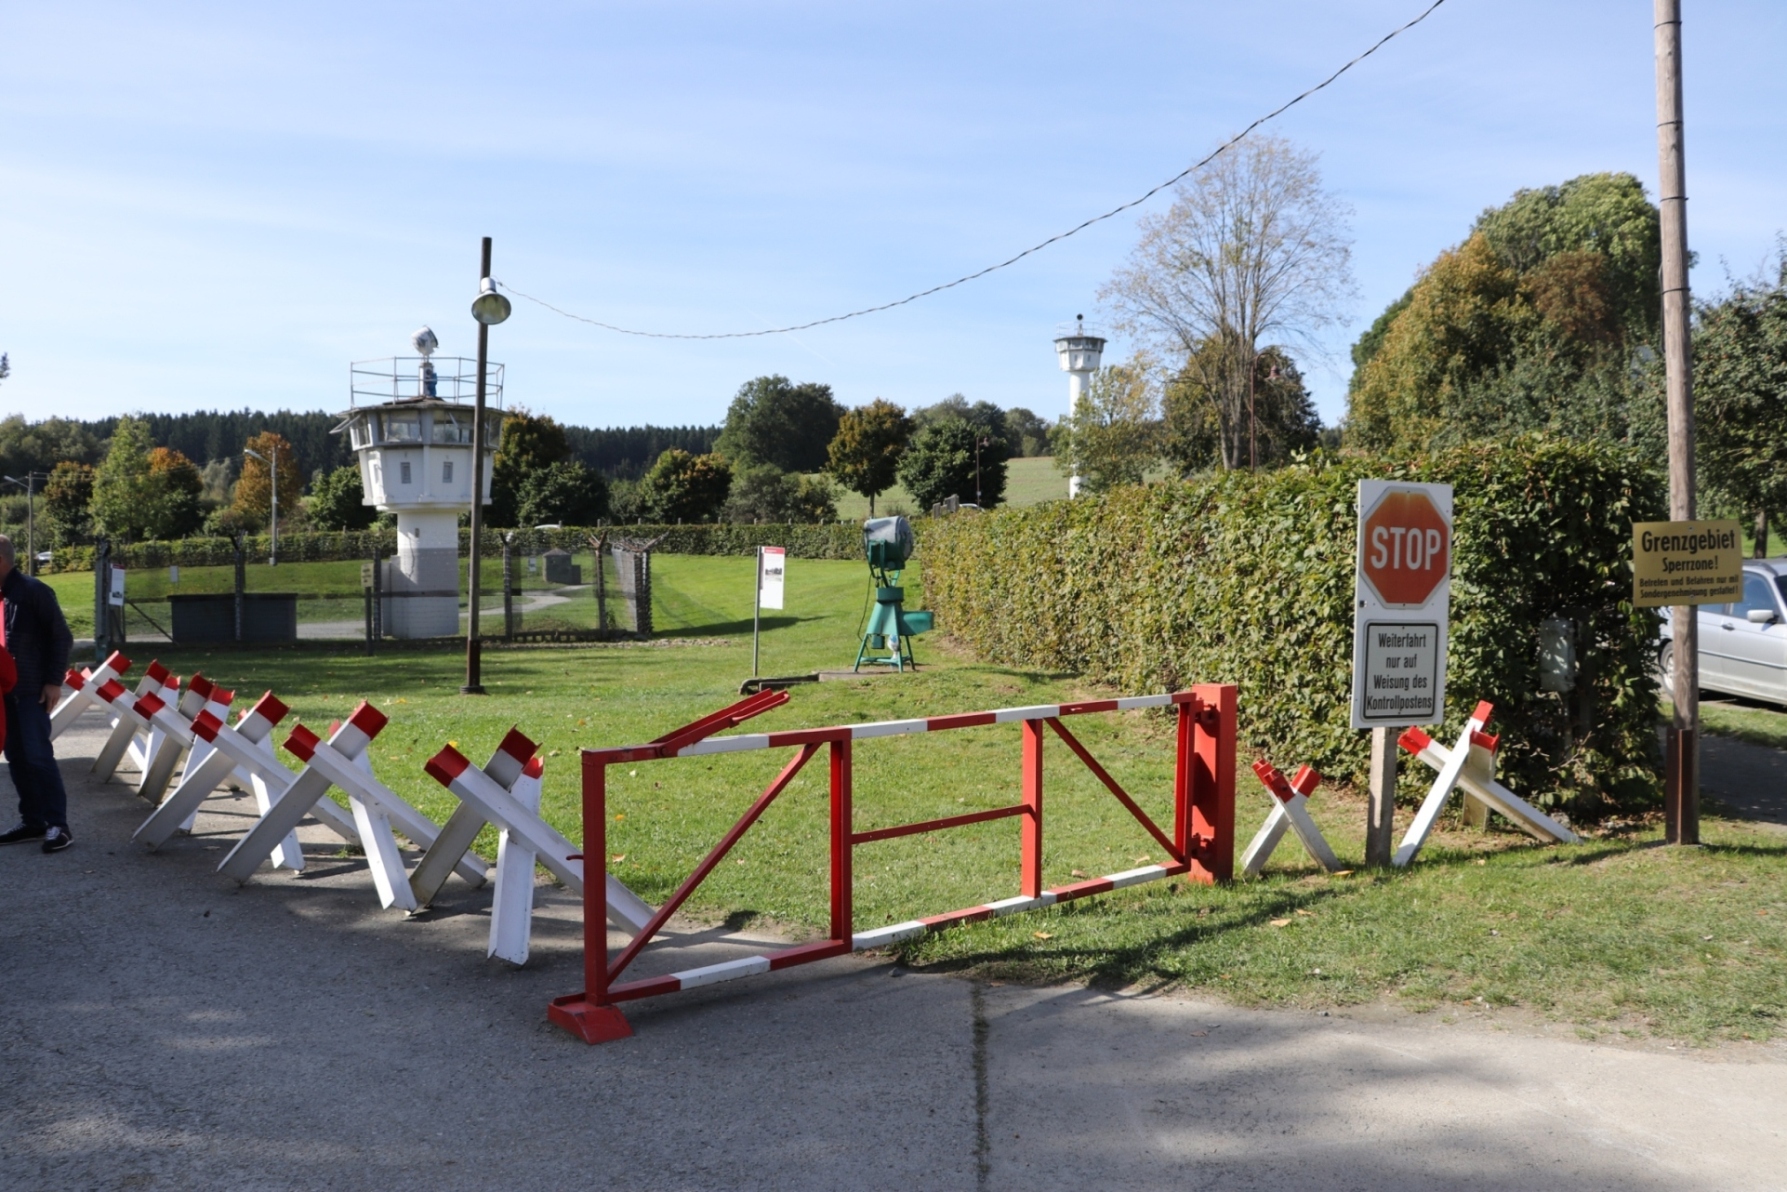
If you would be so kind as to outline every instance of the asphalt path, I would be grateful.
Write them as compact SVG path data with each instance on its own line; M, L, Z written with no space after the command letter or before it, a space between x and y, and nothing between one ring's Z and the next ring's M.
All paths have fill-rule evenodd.
M591 1049L544 1023L545 1002L579 987L576 904L560 889L540 884L533 957L522 970L484 959L490 895L453 879L436 910L413 919L379 909L365 866L307 821L305 877L264 872L242 888L213 870L252 818L252 799L223 792L208 803L195 832L148 854L127 840L148 809L121 781L99 786L86 774L103 726L92 713L63 743L77 846L50 857L27 845L0 851L0 1189L902 1189L1642 1189L1787 1188L1787 1047L1676 1050L1659 1042L1620 1046L1579 1042L1564 1028L1495 1014L1450 1024L1377 1007L1331 1014L1248 1010L1195 998L999 985L907 971L875 957L850 957L631 1005L635 1037ZM751 941L681 923L640 959L643 973L681 969L751 950Z

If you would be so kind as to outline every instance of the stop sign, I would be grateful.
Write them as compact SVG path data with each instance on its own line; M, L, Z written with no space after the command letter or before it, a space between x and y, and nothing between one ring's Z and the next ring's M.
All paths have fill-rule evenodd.
M1450 549L1450 526L1427 493L1416 489L1393 489L1383 492L1361 522L1360 572L1382 606L1394 608L1418 607L1424 605L1448 574Z

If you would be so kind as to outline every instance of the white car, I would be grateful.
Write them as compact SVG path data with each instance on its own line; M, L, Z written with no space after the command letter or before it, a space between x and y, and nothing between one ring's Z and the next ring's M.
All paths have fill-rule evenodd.
M1749 697L1787 706L1787 560L1746 560L1743 573L1743 599L1730 604L1698 606L1698 620L1700 688L1707 691ZM1671 613L1666 609L1659 656L1664 694L1670 694L1673 656Z

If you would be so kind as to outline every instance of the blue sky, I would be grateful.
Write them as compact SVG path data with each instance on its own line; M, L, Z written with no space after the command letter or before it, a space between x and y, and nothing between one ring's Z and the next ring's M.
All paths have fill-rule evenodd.
M1424 0L1080 5L963 3L947 4L9 4L0 14L0 350L10 351L15 375L0 388L0 413L94 417L129 409L344 408L348 361L406 352L409 332L429 322L449 355L473 353L478 236L495 237L496 276L562 307L652 331L719 332L798 322L892 299L983 266L1149 189L1417 13ZM1305 362L1326 420L1343 413L1347 343L1487 204L1588 170L1630 170L1654 190L1656 171L1651 6L1643 0L1450 0L1427 21L1270 127L1320 154L1327 184L1350 209L1359 297L1326 362ZM573 323L523 301L493 336L493 357L508 364L510 400L582 425L715 423L741 381L766 372L831 383L841 401L928 404L953 392L1057 416L1067 399L1049 340L1078 311L1097 318L1095 292L1135 241L1135 220L1126 214L999 274L899 310L793 336L712 343L628 339ZM1760 265L1787 224L1787 6L1773 0L1686 1L1685 43L1691 240L1701 293Z

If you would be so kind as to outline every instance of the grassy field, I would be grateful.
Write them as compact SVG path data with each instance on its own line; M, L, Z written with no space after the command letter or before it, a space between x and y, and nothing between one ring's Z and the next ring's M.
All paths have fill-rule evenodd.
M1067 497L1067 478L1056 466L1053 457L1025 457L1008 461L1005 503L1012 506L1025 506ZM904 487L896 483L894 488L880 495L876 502L877 515L905 514L909 517L924 513ZM855 522L868 516L868 500L852 491L840 490L837 506L840 519ZM960 493L961 500L972 501L973 493Z
M905 946L910 963L1013 979L1192 988L1248 1004L1324 1006L1383 1000L1444 1015L1507 1006L1577 1024L1579 1029L1703 1041L1774 1036L1787 1009L1787 834L1710 818L1701 849L1665 849L1655 823L1610 825L1577 847L1541 848L1509 833L1475 833L1449 821L1411 872L1322 876L1287 843L1264 878L1219 889L1165 882L1044 912L963 927ZM658 642L640 645L487 651L484 698L459 697L462 661L454 654L394 650L374 659L305 651L163 653L177 672L199 670L251 697L270 685L318 730L367 697L392 719L372 748L379 777L438 820L452 811L452 799L422 773L422 763L449 740L480 761L513 723L541 743L547 761L545 815L578 839L576 750L645 740L731 701L750 670L751 559L660 557L653 561ZM612 773L608 838L615 870L648 900L662 900L787 760L762 752L644 764ZM826 781L818 764L801 775L697 894L689 909L706 919L775 924L801 937L825 922ZM859 830L1003 805L1016 800L1019 730L1009 725L858 744L855 795ZM796 687L790 704L750 724L751 731L957 712L1099 694L1071 676L977 663L927 636L916 639L921 672ZM930 836L875 843L857 849L855 895L859 928L1015 894L1018 826L1000 821ZM791 561L786 611L764 617L764 674L849 667L868 594L866 570L856 563ZM1161 859L1156 845L1062 748L1050 749L1045 877L1050 884ZM1169 723L1151 714L1080 718L1073 729L1149 811L1164 820L1173 753ZM1344 861L1360 862L1363 804L1324 790L1311 806ZM1244 770L1237 818L1243 843L1267 812L1268 798Z

